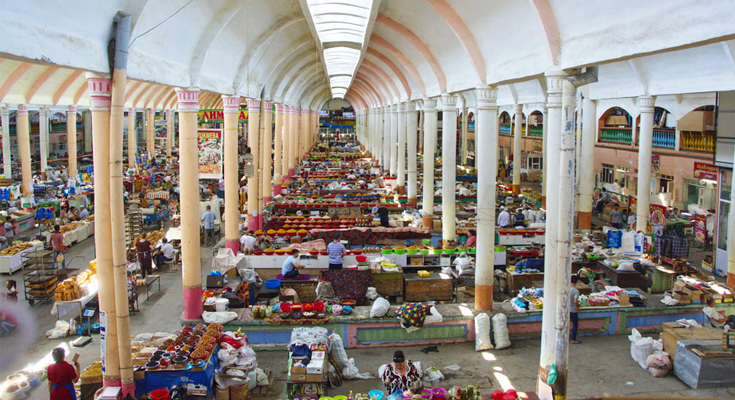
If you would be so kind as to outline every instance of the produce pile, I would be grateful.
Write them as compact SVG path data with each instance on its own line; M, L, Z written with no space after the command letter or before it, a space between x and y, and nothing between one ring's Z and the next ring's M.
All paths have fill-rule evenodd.
M17 242L12 245L0 251L0 256L12 256L23 251L33 247L32 243L22 242Z
M75 277L67 279L58 284L54 293L54 301L70 301L79 299L85 295L85 291L84 288L89 284L97 281L97 273L96 260L91 262L88 269L79 274Z
M161 239L165 237L165 232L162 230L157 230L159 231L155 231L149 232L146 236L146 240L152 245L156 245Z

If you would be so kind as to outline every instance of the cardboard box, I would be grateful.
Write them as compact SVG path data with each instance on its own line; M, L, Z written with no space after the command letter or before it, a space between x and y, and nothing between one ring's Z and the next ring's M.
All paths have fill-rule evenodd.
M619 305L622 306L630 306L630 298L628 294L624 292L622 292L617 295L619 301Z
M686 293L682 291L674 291L673 294L673 298L678 300L681 304L691 304L691 297Z
M689 295L691 303L697 304L701 303L701 296L702 292L698 289L696 287L690 286L685 286L681 291Z
M322 382L323 380L324 379L322 374L307 374L306 377L306 382L313 382L311 383L318 382Z
M433 222L433 230L436 231L442 231L442 221L439 219L434 219Z
M318 375L322 375L326 366L326 361L323 357L322 359L312 359L306 367L306 371L307 375Z
M675 291L681 291L686 285L683 281L677 280L674 282L673 289Z
M232 386L228 389L230 389L230 400L246 400L250 397L247 383L242 386Z
M305 374L306 372L306 367L302 366L296 363L298 362L294 360L291 365L290 370L291 374Z
M291 373L290 378L291 381L294 382L306 382L306 374L298 373Z

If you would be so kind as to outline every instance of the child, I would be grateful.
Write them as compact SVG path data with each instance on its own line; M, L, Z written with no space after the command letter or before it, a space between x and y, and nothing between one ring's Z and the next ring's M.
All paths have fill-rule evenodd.
M18 302L18 292L16 288L16 284L17 284L15 280L10 279L6 281L6 300L12 302Z

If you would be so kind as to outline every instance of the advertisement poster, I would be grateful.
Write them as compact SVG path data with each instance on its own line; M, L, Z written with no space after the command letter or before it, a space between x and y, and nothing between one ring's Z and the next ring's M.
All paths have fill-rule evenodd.
M154 125L155 135L156 139L165 139L167 136L168 123L167 120L157 119L154 121Z
M694 162L694 170L693 175L695 179L704 179L708 180L717 181L718 169L716 166L711 165L704 163Z
M702 244L705 244L706 238L706 217L701 215L695 215L694 236L695 242Z
M198 124L214 124L223 123L224 117L223 109L204 109L198 111ZM247 123L247 109L240 109L238 117L238 123Z
M535 152L542 152L543 150L543 142L539 141L533 141L533 147L532 151Z
M628 199L629 213L633 215L635 215L637 211L637 198L633 196L629 196Z
M660 168L660 156L654 153L651 157L651 172L654 173L658 173Z
M649 221L651 226L651 232L657 235L663 235L666 225L666 207L658 205L650 205L649 211L650 213Z
M218 179L223 176L222 141L222 130L216 129L198 129L198 155L199 179Z

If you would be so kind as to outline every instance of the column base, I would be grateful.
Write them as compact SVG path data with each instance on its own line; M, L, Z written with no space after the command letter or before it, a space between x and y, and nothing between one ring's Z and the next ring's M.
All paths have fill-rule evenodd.
M257 216L249 215L248 218L248 230L256 231L259 229L258 226L258 221Z
M257 219L258 229L262 230L263 228L263 215L258 215Z
M225 247L231 249L235 255L236 254L239 252L239 241L237 240L226 240L225 243Z
M735 287L735 273L728 272L727 275L727 286L729 286L731 288Z
M417 199L415 198L408 198L407 201L407 207L415 207L417 204Z
M580 211L577 218L578 220L578 229L580 230L587 231L591 230L591 223L592 213L590 212L584 212Z
M201 298L202 294L202 289L200 284L198 286L190 288L184 287L183 292L184 318L188 320L193 320L198 319L201 317L203 310L202 302Z
M546 196L542 196L542 208L546 209Z
M423 215L422 218L422 226L425 228L433 229L433 216L431 215Z
M520 194L520 185L518 184L512 184L512 191L514 195L516 195Z
M264 197L263 200L263 205L265 205L272 200L272 197Z
M282 191L282 187L281 184L277 184L274 188L274 196L276 196L281 195Z
M405 195L406 191L405 185L398 185L396 189L399 195Z
M488 311L492 310L493 306L493 285L475 285L475 308L478 310Z
M122 386L122 382L120 376L108 377L103 376L103 387L120 387Z
M289 179L291 177L293 177L294 173L294 169L292 168L288 170L288 175Z
M126 398L129 394L131 398L135 398L135 390L136 386L134 381L130 383L122 384L122 398Z

